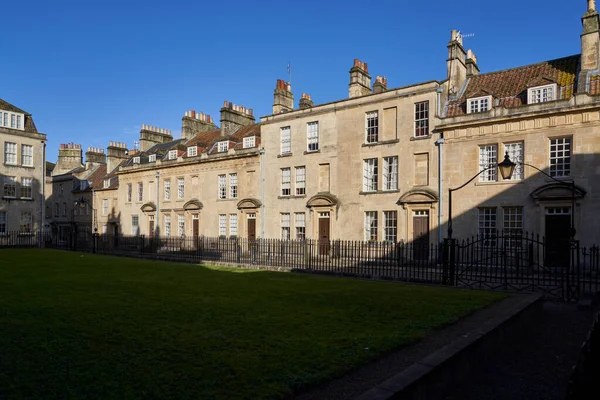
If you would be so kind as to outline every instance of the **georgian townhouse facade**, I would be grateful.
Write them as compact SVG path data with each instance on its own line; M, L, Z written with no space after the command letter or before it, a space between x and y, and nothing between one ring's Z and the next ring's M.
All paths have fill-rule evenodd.
M182 118L182 138L176 140L164 136L164 129L144 125L140 135L141 148L127 159L118 171L118 212L123 234L159 235L163 237L201 236L220 237L258 237L257 225L262 215L260 196L260 151L261 125L255 124L251 109L225 102L221 112L221 128L217 129L209 116L191 111Z
M417 241L428 244L435 240L438 212L438 154L435 146L436 136L433 132L436 126L440 84L434 81L388 90L386 77L378 76L372 88L367 64L356 59L350 73L349 99L315 106L308 95L303 93L299 109L293 109L293 97L290 86L279 79L274 94L273 114L261 118L265 161L265 170L269 171L265 185L265 236L286 239L334 239L377 241Z
M597 82L600 63L600 21L594 2L588 2L588 9L582 19L581 54L502 71L480 74L474 69L469 70L469 63L476 63L474 54L464 51L459 37L453 36L449 45L463 61L461 77L455 80L455 91L450 88L441 121L436 129L444 139L443 173L444 188L457 188L483 169L503 160L506 153L512 161L529 164L517 166L510 180L503 180L495 168L487 171L453 195L453 219L454 237L464 237L475 234L492 235L501 232L516 234L531 232L545 236L550 252L553 243L570 237L571 216L574 212L575 238L586 244L600 243L600 199L598 192L600 185L600 89ZM575 210L571 205L573 194L575 198ZM446 224L448 212L447 205L444 210Z
M43 229L45 208L44 202L45 158L46 135L38 132L31 114L24 111L5 101L0 98L0 140L2 148L2 158L0 162L0 179L2 183L0 202L0 235L4 235L9 232L18 232L22 234L29 234Z

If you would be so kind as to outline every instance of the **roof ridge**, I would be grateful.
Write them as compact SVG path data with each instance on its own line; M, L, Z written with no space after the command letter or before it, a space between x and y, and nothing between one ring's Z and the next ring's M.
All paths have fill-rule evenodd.
M488 72L478 74L473 77L487 76L495 74L508 72L510 71L522 69L527 67L531 67L552 62L571 58L576 57L580 57L582 53L577 53L579 54L569 55L571 56L562 57L554 59L542 61L531 64L524 65L510 68L501 70Z

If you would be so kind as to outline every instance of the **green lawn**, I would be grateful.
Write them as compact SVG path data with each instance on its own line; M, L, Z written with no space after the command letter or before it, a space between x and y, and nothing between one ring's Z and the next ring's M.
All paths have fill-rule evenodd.
M0 398L5 400L31 398L42 399L239 399L279 398L299 389L337 376L385 352L414 342L428 333L500 298L504 294L275 272L249 271L46 250L22 250L0 249Z

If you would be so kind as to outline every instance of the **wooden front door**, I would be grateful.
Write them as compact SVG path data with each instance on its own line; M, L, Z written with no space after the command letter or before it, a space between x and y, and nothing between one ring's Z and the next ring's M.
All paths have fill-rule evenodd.
M197 215L196 215L194 216L193 217L192 230L192 234L194 238L197 238L199 235L199 220Z
M545 265L551 267L557 267L568 268L570 261L570 220L571 216L569 207L555 207L546 209L545 225L546 247L546 256Z
M248 217L247 222L247 236L249 241L252 241L256 239L256 220L257 219Z
M155 225L154 219L151 219L149 222L149 237L153 238L155 230L154 227L154 223Z
M427 260L429 255L429 211L415 211L413 214L413 259L418 260Z
M319 218L319 223L318 227L319 231L318 238L319 236L319 255L328 255L330 248L330 220L329 213L320 213Z

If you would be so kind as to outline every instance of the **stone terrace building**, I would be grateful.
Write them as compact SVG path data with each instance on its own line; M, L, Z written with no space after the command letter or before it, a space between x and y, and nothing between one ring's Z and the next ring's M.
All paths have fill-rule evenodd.
M0 98L0 140L2 147L2 158L0 164L0 179L2 183L0 202L0 236L10 232L18 232L22 234L28 234L41 230L44 225L44 215L45 211L44 200L45 165L45 155L46 135L38 132L31 114L25 112Z
M301 239L306 238L382 241L417 241L427 244L436 241L438 209L438 157L434 130L437 123L437 112L442 92L440 82L432 81L388 90L386 77L377 76L372 88L367 63L355 60L350 72L349 99L314 106L309 96L303 93L299 109L295 109L290 86L279 79L274 94L273 114L261 118L267 176L265 190L265 237Z
M474 61L472 53L465 52L458 37L453 36L450 44L466 62L460 65L461 73L445 105L441 123L436 128L444 139L444 188L460 186L481 170L502 160L506 152L512 160L530 164L566 184L560 184L529 166L518 166L512 178L506 181L493 169L484 173L472 183L453 194L454 238L475 234L491 235L498 230L511 233L534 232L547 237L549 252L557 240L569 238L571 213L575 212L576 239L587 245L600 243L600 195L600 90L598 79L600 64L600 20L593 1L588 1L588 10L582 18L584 32L581 37L581 54L497 72L478 74L478 70L469 70L469 60ZM568 185L575 181L576 207L571 209L572 192ZM566 253L555 257L565 257Z
M119 179L118 198L120 221L124 234L137 234L179 237L186 236L230 237L234 236L257 237L257 220L261 218L260 181L260 150L261 126L256 123L251 109L225 102L221 110L220 129L216 127L210 116L189 110L182 119L182 138L174 140L167 130L144 125L140 133L140 151L130 156L117 173Z

